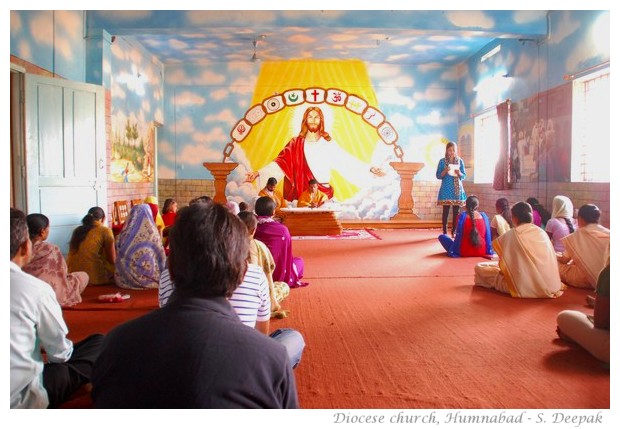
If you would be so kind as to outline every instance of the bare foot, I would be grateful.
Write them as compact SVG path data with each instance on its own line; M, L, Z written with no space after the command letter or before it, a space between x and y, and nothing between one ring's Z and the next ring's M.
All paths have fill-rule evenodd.
M570 342L570 343L574 342L573 340L562 332L559 327L556 327L556 332L559 338L566 342Z
M280 309L281 310L272 311L271 313L271 317L273 318L282 319L288 317L289 311L290 310L286 310Z

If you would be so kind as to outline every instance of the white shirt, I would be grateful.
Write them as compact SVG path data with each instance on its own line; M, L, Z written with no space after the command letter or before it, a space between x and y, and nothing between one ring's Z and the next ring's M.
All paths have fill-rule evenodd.
M11 393L10 404L11 408L46 408L49 404L47 393L43 386L43 369L44 365L41 353L41 347L45 350L49 362L66 362L72 356L73 344L66 336L68 331L62 315L62 311L55 294L50 285L22 271L18 265L10 261L10 379Z
M270 320L271 314L271 305L268 282L264 272L260 266L253 264L249 264L246 273L242 282L228 300L244 325L254 328L257 321L262 322Z
M271 314L271 306L268 281L261 267L254 264L249 264L242 282L235 290L232 295L228 300L243 324L254 328L257 321L262 322L270 320ZM165 269L162 273L159 286L159 306L164 308L175 289L175 285L170 278L168 269Z

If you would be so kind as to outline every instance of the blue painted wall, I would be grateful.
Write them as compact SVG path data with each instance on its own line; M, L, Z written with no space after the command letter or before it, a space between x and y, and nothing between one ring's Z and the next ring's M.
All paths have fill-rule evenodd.
M12 11L10 13L10 29L11 33L10 48L11 54L67 79L80 82L85 82L85 47L83 15L82 11Z
M552 11L549 16L550 29L549 36L536 40L525 40L521 42L517 40L497 39L483 48L458 69L461 77L459 84L459 102L458 106L459 124L469 121L471 115L493 106L507 98L518 101L565 83L564 77L610 60L610 34L609 30L610 16L609 11ZM501 43L501 51L484 62L480 61L481 56ZM490 93L484 91L484 80L493 82L494 75L498 84L489 83ZM501 78L506 73L509 78Z

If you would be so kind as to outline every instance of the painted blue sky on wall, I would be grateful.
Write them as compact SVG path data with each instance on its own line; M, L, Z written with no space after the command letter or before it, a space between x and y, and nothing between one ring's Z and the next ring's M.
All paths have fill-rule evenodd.
M565 74L571 74L610 60L609 11L554 11L549 14L550 31L548 37L546 11L467 11L460 13L449 11L349 11L321 13L317 11L206 12L200 11L88 11L86 30L88 34L100 34L102 28L116 37L113 58L104 58L103 66L112 77L114 111L122 115L161 122L158 147L159 177L185 179L211 177L201 164L206 161L220 161L232 128L250 106L262 62L283 58L359 58L364 60L381 110L396 129L407 161L420 161L428 163L416 180L434 180L434 164L443 152L436 143L443 138L457 140L459 126L471 121L472 115L506 98L519 100L563 83ZM81 11L11 11L11 54L70 79L83 80L84 40L78 35L82 30ZM502 48L498 54L481 63L480 57L501 42ZM257 54L262 61L251 62L253 40L257 40ZM235 157L243 164L243 152L235 149ZM141 86L134 80L139 74L147 79ZM275 93L287 88L274 88Z

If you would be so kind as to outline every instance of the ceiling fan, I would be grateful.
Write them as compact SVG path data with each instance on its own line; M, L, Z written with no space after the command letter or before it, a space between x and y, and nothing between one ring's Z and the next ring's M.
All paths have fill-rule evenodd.
M252 62L256 62L260 61L260 59L257 55L256 49L257 47L257 41L255 38L252 43L253 45L253 53L250 60Z

